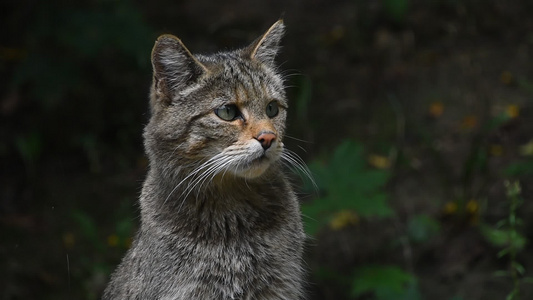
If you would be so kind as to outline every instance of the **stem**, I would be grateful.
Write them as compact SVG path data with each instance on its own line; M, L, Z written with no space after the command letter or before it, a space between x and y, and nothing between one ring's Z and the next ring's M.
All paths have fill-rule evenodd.
M517 234L517 219L516 212L520 204L519 193L520 195L520 186L518 182L511 183L507 181L505 183L507 190L507 194L510 201L509 221L510 233L510 241L509 250L511 269L511 275L513 282L513 289L510 295L509 300L518 300L520 291L520 280L518 272L517 252L518 250L515 243Z

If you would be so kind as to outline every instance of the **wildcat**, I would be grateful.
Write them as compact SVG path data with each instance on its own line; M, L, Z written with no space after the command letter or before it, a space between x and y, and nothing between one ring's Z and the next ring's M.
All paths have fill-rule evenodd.
M284 23L280 19L261 37L244 49L207 55L192 55L179 39L171 35L163 35L158 38L152 51L153 81L150 98L151 118L144 131L145 149L150 161L149 171L140 196L141 224L133 244L114 273L102 299L303 299L302 247L305 238L297 199L282 169L284 164L295 164L298 158L285 149L282 143L288 104L284 89L282 76L278 73L274 61L284 29Z

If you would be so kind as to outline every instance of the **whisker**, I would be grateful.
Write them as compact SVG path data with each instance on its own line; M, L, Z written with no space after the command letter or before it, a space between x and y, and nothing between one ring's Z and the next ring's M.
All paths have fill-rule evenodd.
M304 140L294 137L288 135L284 135L284 137L295 140L300 142L307 143L311 144L312 142Z
M282 153L281 158L285 160L293 167L300 172L297 173L303 173L311 182L316 192L318 193L318 187L315 181L312 176L312 173L307 166L303 160L295 153L287 149L283 149L285 150Z
M231 157L226 157L225 159L221 161L216 165L211 168L211 170L207 171L203 174L202 179L198 180L198 184L199 182L200 184L197 189L199 193L202 189L204 184L209 181L212 181L216 175L220 173L221 170L225 169L225 166L232 160ZM227 169L223 171L225 173Z
M307 150L302 147L298 145L296 146L298 147L303 151L307 153Z
M185 201L189 195L195 188L199 184L205 180L210 175L214 173L216 174L217 170L231 158L227 157L223 157L223 159L219 161L217 161L212 165L201 175L191 182L180 196L180 197L186 192L188 193L184 196L182 201Z
M216 163L216 159L218 159L219 155L215 155L215 156L203 163L197 168L194 170L177 184L172 190L166 198L162 205L164 205L176 190L188 179L192 176L196 175L203 169L210 166L212 164Z

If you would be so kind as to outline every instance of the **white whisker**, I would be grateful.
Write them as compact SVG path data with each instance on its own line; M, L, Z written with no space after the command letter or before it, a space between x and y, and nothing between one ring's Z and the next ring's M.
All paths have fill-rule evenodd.
M180 196L180 197L186 192L187 192L185 196L181 201L185 201L189 195L196 187L197 186L206 179L212 174L216 174L222 166L228 162L232 158L230 157L223 157L222 160L218 160L213 164L205 171L198 177L197 176L195 180L191 181L185 189Z
M303 160L295 153L287 149L283 149L285 150L282 153L281 158L287 162L288 164L300 172L297 173L302 174L304 174L311 182L315 190L315 192L318 192L318 187L312 176L311 172Z
M293 139L294 140L305 143L310 143L312 142L308 141L297 138L287 135L284 135L285 138Z
M197 168L179 182L172 190L166 198L162 205L164 205L172 195L185 181L193 176L197 175L199 172L213 164L217 162L215 161L220 157L219 155L215 155L215 156L203 163Z

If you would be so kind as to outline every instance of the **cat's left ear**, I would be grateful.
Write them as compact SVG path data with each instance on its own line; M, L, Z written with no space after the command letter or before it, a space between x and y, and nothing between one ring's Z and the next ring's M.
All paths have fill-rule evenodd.
M154 83L154 89L157 94L168 102L174 93L184 89L199 78L209 72L207 68L197 60L179 39L172 35L167 34L159 36L152 50L152 60Z
M250 59L259 61L271 67L274 67L274 63L275 57L281 47L279 45L284 33L285 25L283 24L283 20L280 19L275 23L258 39L245 49L245 53L249 56Z

